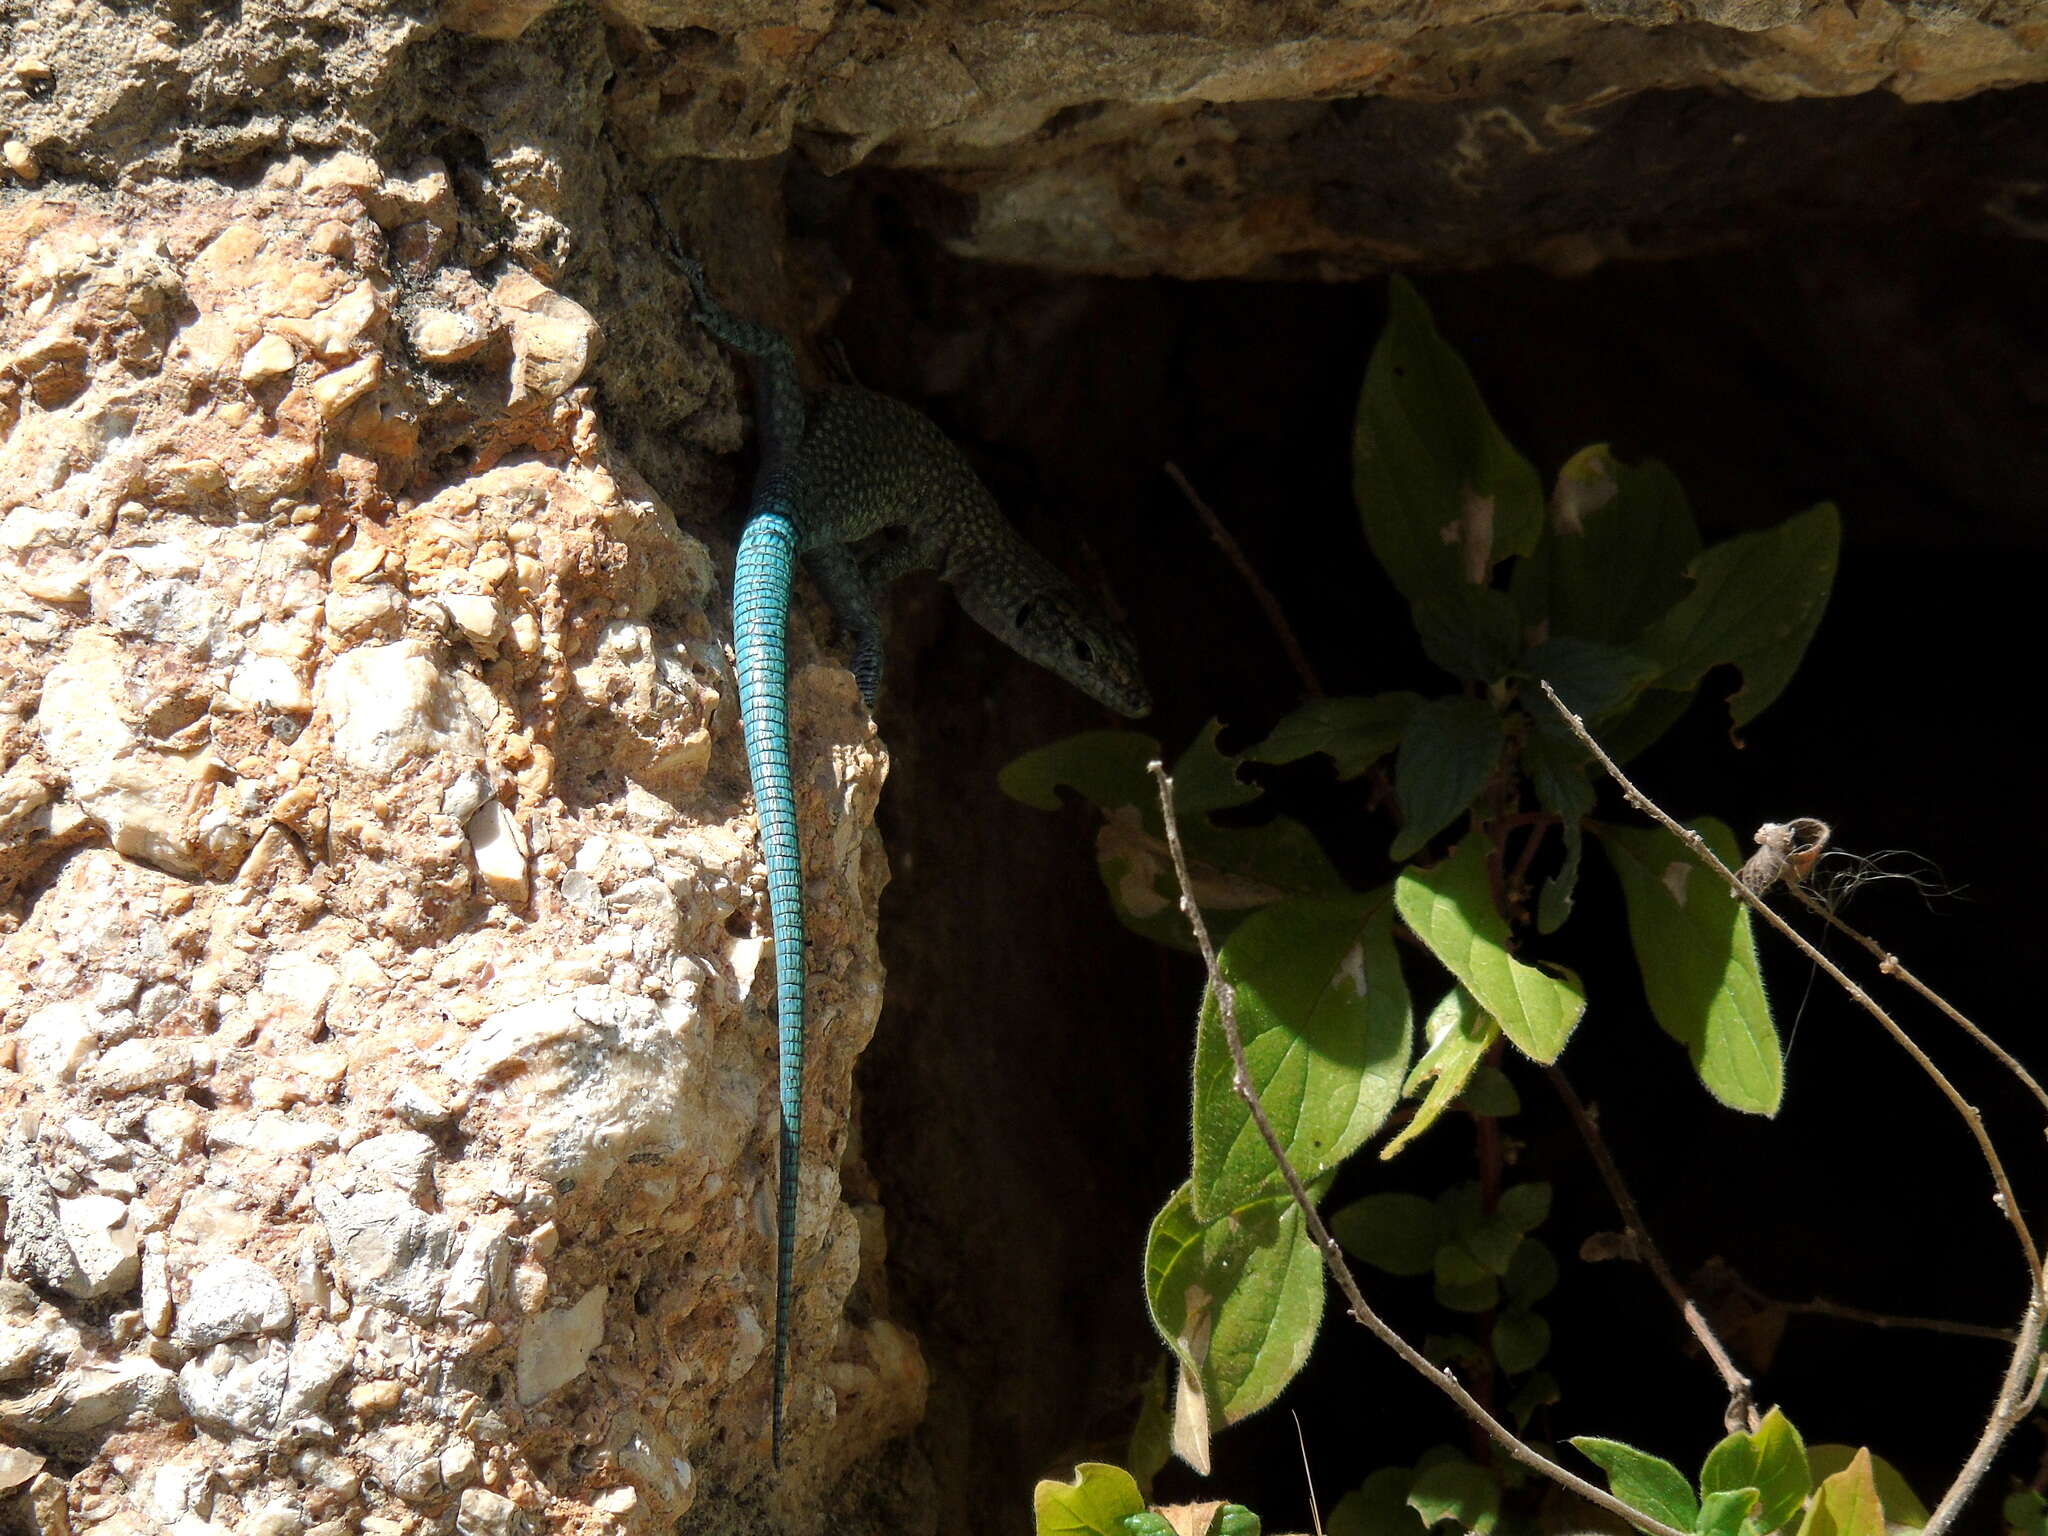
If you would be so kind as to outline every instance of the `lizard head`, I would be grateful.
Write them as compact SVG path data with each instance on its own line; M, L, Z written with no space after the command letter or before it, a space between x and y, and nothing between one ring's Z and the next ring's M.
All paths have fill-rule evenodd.
M1054 672L1097 701L1128 717L1147 715L1152 700L1140 673L1135 647L1113 623L1098 614L1066 580L1047 569L1021 590L1012 590L1003 595L961 593L961 603L977 621L1021 655Z

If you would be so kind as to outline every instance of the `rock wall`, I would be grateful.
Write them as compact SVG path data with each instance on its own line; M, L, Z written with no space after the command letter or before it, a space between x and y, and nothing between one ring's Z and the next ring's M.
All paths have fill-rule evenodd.
M431 162L388 177L365 155L281 159L248 189L184 179L116 194L46 191L0 208L0 548L0 885L11 899L0 944L0 1186L6 1213L0 1344L0 1495L34 1530L319 1532L664 1529L698 1497L706 1459L722 1491L765 1450L771 1013L753 1005L765 928L711 557L607 443L586 371L602 340L589 312L528 274L444 264L455 233L447 170ZM914 1342L888 1321L840 1322L863 1261L862 1224L837 1187L850 1070L881 1000L871 915L884 870L870 827L884 762L846 672L826 663L797 672L820 1017L803 1206L795 1429L806 1466L788 1500L917 1417L923 1377Z

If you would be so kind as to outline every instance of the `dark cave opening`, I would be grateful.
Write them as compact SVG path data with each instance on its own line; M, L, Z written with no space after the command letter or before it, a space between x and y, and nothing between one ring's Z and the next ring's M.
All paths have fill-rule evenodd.
M1905 850L1937 888L1894 880L1863 888L1852 913L2026 1059L2022 971L2041 921L2022 717L2048 406L2040 250L1979 209L1755 234L1735 248L1558 279L1524 269L1416 276L1443 332L1473 369L1496 417L1543 477L1592 441L1674 468L1710 542L1833 499L1845 513L1844 557L1827 618L1792 689L1732 746L1716 688L1638 766L1642 782L1681 815L1713 813L1736 827L1818 814L1858 853ZM895 760L882 820L896 874L881 915L891 997L862 1071L867 1147L890 1213L892 1281L933 1368L932 1410L921 1434L948 1511L1023 1530L1029 1481L1091 1457L1121 1462L1137 1386L1159 1357L1140 1290L1145 1223L1183 1173L1196 968L1119 930L1092 870L1090 812L1049 818L1002 799L994 775L1011 756L1107 718L981 635L926 583L900 598L883 730ZM1177 753L1212 716L1246 742L1296 701L1296 683L1255 605L1160 468L1176 462L1243 543L1334 694L1438 686L1393 592L1366 554L1348 484L1349 423L1385 286L1064 280L958 263L891 222L885 194L847 250L860 277L839 328L863 381L920 400L968 443L1027 536L1106 581L1128 608L1162 706L1142 727ZM1962 1126L1872 1024L1778 945L1763 945L1780 1031L1793 1039L1785 1110L1767 1123L1714 1106L1646 1014L1610 877L1591 875L1571 925L1544 951L1585 974L1593 1004L1563 1063L1600 1120L1645 1213L1681 1275L1717 1254L1768 1296L2010 1326L2023 1295L2023 1273ZM1567 1263L1548 1311L1564 1398L1533 1425L1545 1441L1588 1432L1636 1442L1691 1468L1721 1433L1719 1385L1644 1268L1573 1258L1584 1238L1619 1224L1553 1094L1524 1062L1517 1176L1549 1178L1557 1197L1545 1236ZM1332 1306L1311 1364L1274 1409L1216 1436L1212 1478L1169 1468L1159 1498L1237 1498L1279 1529L1310 1528L1291 1409L1299 1413L1324 1513L1369 1471L1469 1437L1465 1424ZM1932 1502L1973 1440L2003 1361L1993 1343L1798 1316L1756 1382L1815 1441L1869 1444ZM1912 1028L2001 1133L2023 1193L2044 1171L2021 1093L1946 1025L1906 1005ZM1459 1121L1389 1168L1356 1158L1330 1205L1379 1187L1434 1191L1471 1169L1470 1122ZM1444 1325L1424 1283L1372 1277L1391 1318L1418 1336ZM2020 1431L1971 1522L1987 1528L2010 1476L2033 1477L2040 1436ZM1343 812L1335 852L1371 873L1390 828ZM1001 1513L960 1502L994 1487L1018 1491ZM1311 775L1292 792L1333 804Z

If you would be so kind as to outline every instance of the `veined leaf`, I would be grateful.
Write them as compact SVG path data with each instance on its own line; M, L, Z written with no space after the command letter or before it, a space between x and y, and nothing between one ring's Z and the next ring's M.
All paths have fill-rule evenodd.
M1146 1506L1135 1481L1124 1469L1101 1463L1078 1464L1075 1478L1070 1484L1047 1478L1036 1485L1033 1498L1036 1536L1125 1536L1122 1521L1128 1516L1144 1513Z
M1515 568L1511 589L1526 622L1553 637L1570 637L1625 646L1663 616L1687 592L1686 570L1701 546L1697 528L1681 487L1666 467L1652 460L1635 466L1617 460L1603 443L1580 450L1560 471L1551 498L1545 535L1534 555Z
M1397 748L1409 719L1424 700L1417 693L1399 692L1372 696L1311 700L1282 719L1263 741L1243 754L1248 761L1272 764L1290 763L1321 752L1333 758L1338 779L1354 778Z
M1403 823L1389 851L1394 860L1408 860L1461 815L1485 786L1497 767L1506 738L1500 715L1484 700L1450 695L1421 705L1410 718L1396 763L1395 786Z
M1926 1525L1930 1517L1928 1510L1896 1467L1883 1458L1847 1445L1823 1444L1808 1448L1807 1457L1809 1471L1816 1485L1851 1465L1859 1454L1867 1455L1888 1531L1918 1530Z
M1611 1491L1632 1509L1682 1531L1692 1531L1700 1509L1691 1486L1682 1473L1669 1462L1617 1441L1580 1435L1569 1441L1607 1474Z
M1480 1009L1463 987L1454 987L1433 1009L1424 1028L1425 1050L1403 1086L1403 1095L1414 1095L1425 1081L1431 1086L1409 1122L1379 1150L1382 1161L1391 1158L1430 1127L1461 1093L1500 1031L1497 1023Z
M1505 439L1487 412L1468 370L1437 333L1426 307L1412 286L1397 276L1390 285L1390 318L1371 359L1355 418L1353 468L1355 494L1374 555L1411 604L1446 594L1461 585L1484 586L1494 566L1506 557L1531 553L1542 528L1542 496L1535 472Z
M1299 1209L1285 1191L1258 1199L1205 1225L1194 1217L1191 1184L1183 1184L1154 1220L1147 1249L1147 1296L1153 1322L1179 1361L1175 1450L1199 1471L1207 1470L1209 1430L1239 1421L1270 1403L1304 1364L1322 1317L1325 1292L1321 1255L1306 1234Z
M1403 920L1521 1051L1544 1064L1556 1060L1585 1006L1583 990L1569 973L1557 977L1520 962L1507 952L1507 926L1493 906L1487 867L1488 844L1477 835L1468 837L1453 856L1429 870L1406 869L1395 883L1395 900Z
M1759 1529L1767 1533L1781 1528L1798 1513L1812 1487L1806 1450L1797 1431L1779 1408L1772 1408L1753 1433L1732 1433L1709 1451L1700 1475L1701 1492L1710 1495L1727 1489L1755 1488L1760 1502L1756 1517Z
M1848 1466L1819 1482L1799 1531L1801 1536L1886 1536L1884 1511L1875 1480L1870 1452L1860 1449Z
M1254 914L1232 935L1219 954L1219 966L1235 995L1237 1020L1253 1085L1292 1165L1310 1183L1355 1151L1383 1123L1397 1101L1410 1050L1410 1002L1392 937L1393 913L1387 889L1366 896L1289 901ZM1278 1177L1271 1153L1234 1088L1234 1069L1213 988L1203 999L1194 1068L1193 1200L1196 1217L1207 1222L1244 1204Z
M1624 888L1631 936L1653 1016L1667 1033L1686 1046L1704 1086L1720 1101L1736 1109L1769 1115L1779 1108L1783 1087L1782 1053L1764 993L1746 906L1667 831L1603 826L1596 829ZM1704 818L1695 828L1719 857L1731 865L1741 861L1733 837L1723 824Z
M1734 726L1744 726L1779 696L1799 664L1823 613L1834 579L1840 541L1840 516L1832 505L1821 504L1770 530L1742 535L1705 550L1693 563L1694 588L1643 636L1643 648L1665 667L1657 687L1693 690L1712 667L1732 663L1742 671L1744 683L1728 702Z
M1193 949L1165 839L1155 783L1146 766L1160 755L1159 744L1150 736L1121 731L1085 733L1023 755L1004 768L998 781L1006 794L1040 809L1058 809L1062 786L1073 789L1102 809L1106 821L1097 838L1097 869L1124 924L1158 943ZM1240 760L1216 749L1220 725L1212 722L1173 766L1175 805L1196 898L1219 942L1246 913L1295 895L1343 893L1346 888L1313 836L1301 823L1283 816L1253 827L1220 827L1211 814L1255 799L1260 790L1236 777Z

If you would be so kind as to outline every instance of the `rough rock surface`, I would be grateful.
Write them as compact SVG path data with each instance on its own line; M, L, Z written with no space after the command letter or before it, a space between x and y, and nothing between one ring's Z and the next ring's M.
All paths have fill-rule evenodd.
M602 339L587 311L522 271L485 288L440 258L452 246L446 171L430 163L389 178L365 155L280 160L257 186L157 182L111 198L46 190L0 208L0 776L0 883L12 897L0 943L0 1172L6 1280L0 1282L0 1471L35 1523L55 1486L75 1529L133 1530L663 1529L699 1495L699 1465L757 1465L765 1432L771 1014L753 1003L765 940L710 559L606 445L584 374ZM922 1365L891 1324L839 1321L862 1260L861 1226L837 1187L850 1072L881 996L871 916L883 870L869 826L884 764L845 672L812 666L794 679L813 775L804 785L821 1031L801 1224L798 1430L818 1478L916 1418Z

